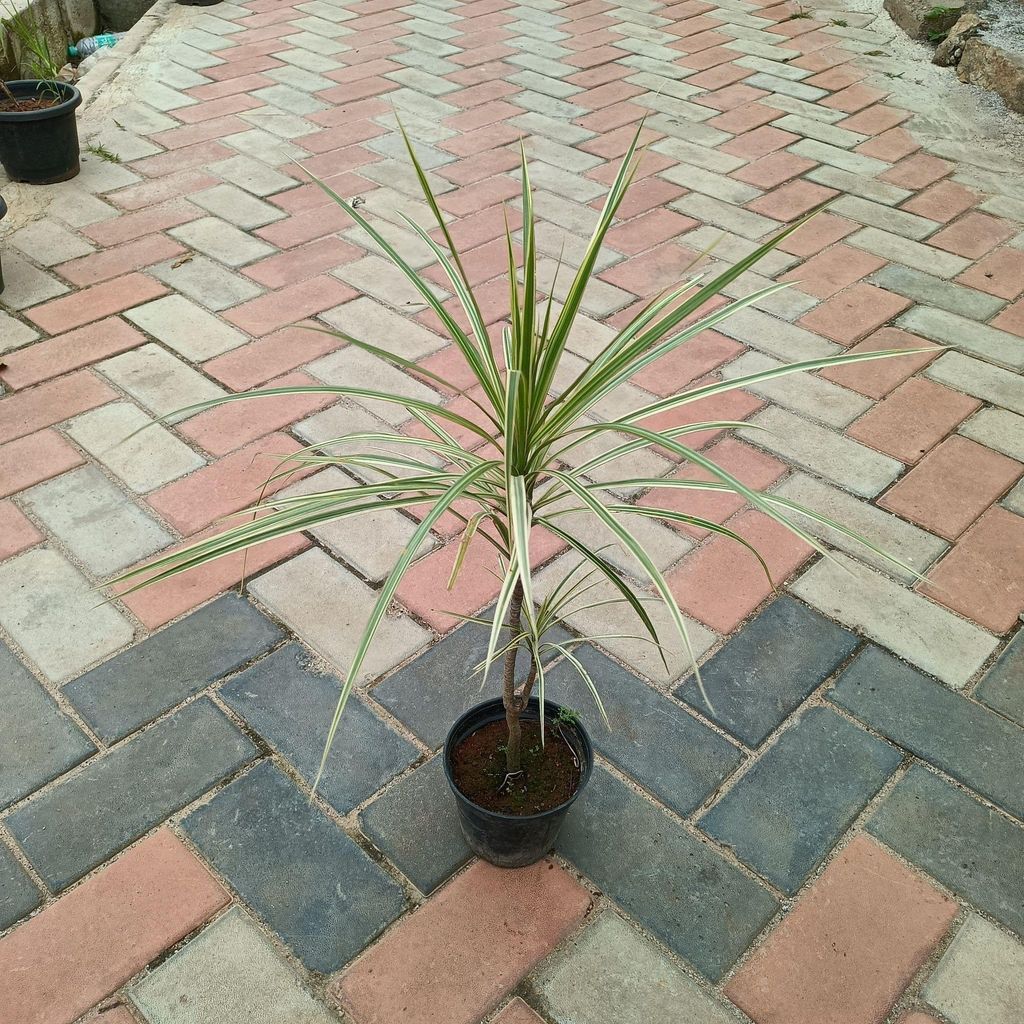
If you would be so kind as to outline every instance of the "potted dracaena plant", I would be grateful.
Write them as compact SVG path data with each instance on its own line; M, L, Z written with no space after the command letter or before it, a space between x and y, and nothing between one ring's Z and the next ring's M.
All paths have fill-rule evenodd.
M61 64L53 53L44 28L30 7L20 11L8 6L0 9L7 31L6 49L13 54L24 78L10 81L0 81L0 163L11 180L33 184L48 184L66 180L78 175L80 168L80 149L75 111L82 101L81 93L74 85L59 80Z
M889 556L839 523L777 495L755 491L686 442L687 434L746 426L735 422L691 423L655 429L650 418L707 397L789 374L863 359L907 355L906 350L819 358L689 388L607 421L591 418L603 400L639 372L728 316L785 286L777 283L701 315L703 308L802 224L802 220L704 284L697 275L649 302L567 385L552 391L600 249L635 172L639 129L610 188L596 228L559 308L540 294L532 192L525 152L522 164L522 258L517 267L513 237L507 230L511 312L497 354L458 251L413 148L405 140L441 242L409 218L405 220L442 267L469 326L465 330L421 276L354 206L318 182L405 276L437 318L468 365L473 387L462 389L380 345L331 330L338 338L468 399L472 413L359 385L271 388L207 401L173 413L176 419L226 402L311 392L403 405L423 425L422 437L383 431L355 433L285 456L275 479L314 464L370 468L384 479L349 487L260 500L247 521L118 576L123 594L268 540L383 508L411 510L419 523L383 584L349 667L327 733L321 772L363 662L400 583L433 526L444 516L456 516L464 525L449 586L454 582L471 543L493 547L501 580L481 672L500 671L502 695L468 710L452 727L444 747L444 765L470 848L479 855L504 867L529 864L551 849L563 818L587 781L593 764L590 740L575 714L545 699L545 659L557 654L575 668L600 708L600 680L593 680L572 651L588 637L554 640L554 628L569 614L591 606L579 603L596 581L629 607L651 644L680 643L695 663L684 619L659 567L628 525L636 515L702 528L754 549L726 525L668 508L606 502L607 489L674 488L733 492L824 554L818 542L790 517L794 511ZM704 470L711 480L633 478L595 482L593 472L655 445ZM673 638L659 636L642 595L576 524L581 513L610 533L649 583L650 599L663 601L674 627ZM530 533L536 526L548 530L579 556L579 566L543 596L534 585ZM598 454L577 455L588 441L598 441Z

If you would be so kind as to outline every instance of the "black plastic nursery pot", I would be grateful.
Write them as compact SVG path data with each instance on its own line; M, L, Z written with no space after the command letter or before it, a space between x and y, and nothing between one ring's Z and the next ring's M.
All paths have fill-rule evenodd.
M68 83L22 80L7 83L7 87L18 100L31 99L55 93L61 97L61 101L51 106L29 110L0 110L0 163L9 177L15 181L33 184L47 184L66 180L79 174L79 143L75 111L82 101L82 95L76 87ZM0 92L0 99L7 98Z
M7 215L7 204L1 195L0 197L0 221ZM0 253L0 293L2 293L5 287L3 278L2 257L2 253Z
M579 783L572 795L562 804L541 813L519 816L492 811L475 803L459 790L453 776L453 754L463 740L485 726L505 719L505 711L500 697L477 705L466 712L454 723L447 736L443 753L445 774L455 798L463 833L468 845L474 854L500 867L523 867L539 860L552 850L567 814L586 786L593 769L593 748L587 732L579 721L561 726L562 737L572 746L580 765ZM521 722L540 721L540 700L532 697L521 715ZM545 703L545 721L558 716L561 707L548 699Z

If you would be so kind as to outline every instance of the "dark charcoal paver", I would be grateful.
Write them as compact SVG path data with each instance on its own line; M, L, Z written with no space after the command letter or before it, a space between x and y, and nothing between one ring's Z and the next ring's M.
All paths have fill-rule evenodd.
M830 698L899 745L950 774L1017 817L1024 818L1024 729L914 670L877 647L869 647L840 677Z
M744 756L733 744L697 720L677 704L593 648L582 644L574 654L591 677L602 700L611 727L606 726L585 683L570 662L560 662L546 678L546 696L576 709L586 725L597 750L678 813L685 815L699 806L737 766Z
M816 688L855 650L859 638L789 597L779 597L723 647L702 668L702 680L715 711L709 710L691 676L675 690L678 696L752 747L760 744Z
M236 594L226 594L188 617L168 627L68 684L62 692L101 738L108 744L122 738L272 647L283 638L283 632L248 601Z
M701 819L700 828L733 849L737 856L786 893L793 894L822 860L899 764L902 757L897 750L824 707L809 708L794 727L787 729L720 801Z
M570 812L557 849L629 914L710 979L717 980L745 950L777 910L777 901L768 891L725 860L716 850L695 838L678 821L649 802L603 768L597 768L586 791Z
M363 831L422 892L429 893L449 878L471 856L462 835L454 799L444 774L442 756L438 755L400 780L365 808L360 815Z
M0 735L0 810L34 791L79 763L95 751L95 746L75 723L62 713L50 696L12 652L0 643L0 701L2 705Z
M452 724L466 710L484 700L500 695L500 665L492 666L485 690L480 690L481 674L473 674L473 668L486 657L490 628L467 622L372 690L373 697L428 745L435 749L442 744ZM546 638L559 643L570 635L563 630L552 630ZM520 654L518 665L525 674L528 662L525 655Z
M77 774L58 782L52 789L10 815L5 822L35 868L53 891L63 889L256 756L256 747L208 699L202 698L94 761Z
M289 645L268 656L227 683L219 692L224 701L273 747L295 766L301 776L312 785L319 768L325 743L342 684L336 676L319 674L309 669L307 653L298 645ZM352 696L348 702L318 790L343 815L358 805L415 761L419 751L377 717L359 698Z
M1019 934L1024 935L1024 829L919 765L915 765L890 793L867 824L868 830L898 853Z
M403 890L318 808L309 806L307 797L268 760L225 788L183 820L183 827L200 852L311 970L330 974L351 959L405 909Z
M35 909L41 903L41 894L37 888L11 851L0 843L0 930L5 929Z
M976 697L994 709L1024 726L1024 630L1020 630L979 684L975 692Z

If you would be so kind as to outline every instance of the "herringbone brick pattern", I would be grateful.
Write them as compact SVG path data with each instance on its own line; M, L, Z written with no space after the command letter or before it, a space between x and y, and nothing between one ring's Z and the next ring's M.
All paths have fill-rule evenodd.
M86 154L80 178L49 189L42 217L5 225L0 424L0 670L12 744L0 745L0 930L0 1022L64 1024L117 1005L98 1019L157 1022L436 1021L703 1021L1008 1024L1024 1016L1023 919L1024 611L1024 199L1017 158L921 140L918 94L900 80L881 20L746 0L523 0L258 1L176 9L82 117L83 133L119 156L117 163ZM308 175L359 203L410 263L427 269L431 256L402 218L430 222L396 128L400 120L417 146L495 337L509 308L503 227L518 229L519 141L531 159L545 280L580 256L617 163L643 118L644 160L592 280L569 360L582 366L640 306L713 246L702 265L722 267L827 198L833 205L729 290L737 298L772 279L793 283L707 332L610 399L609 413L701 381L741 376L786 360L881 348L936 346L925 355L786 378L694 404L691 420L749 420L750 429L692 438L746 483L804 502L849 524L930 578L923 585L832 533L828 561L726 495L689 501L687 510L725 523L761 548L786 595L774 594L745 550L691 528L643 527L691 627L715 710L700 701L682 653L669 651L669 671L631 639L609 639L584 652L619 729L595 733L600 765L551 866L508 874L466 863L435 753L453 716L479 696L464 680L481 638L457 619L487 607L497 591L484 551L472 549L457 589L446 592L460 524L442 519L399 592L317 800L306 802L334 692L381 580L414 527L405 515L384 509L345 529L324 528L249 554L246 599L223 594L243 577L239 559L97 607L94 587L158 551L203 534L254 499L276 456L359 429L417 430L405 410L366 402L289 399L235 404L138 433L153 418L198 400L269 385L355 382L458 408L468 402L303 324L336 326L468 385L433 315ZM555 537L537 536L532 552L543 582L561 573L567 557ZM656 451L636 467L650 477L701 474ZM568 624L586 634L623 632L600 608ZM352 478L334 467L291 486L344 486ZM555 666L551 693L587 705ZM426 270L449 310L462 316L442 274ZM621 496L671 505L679 491Z

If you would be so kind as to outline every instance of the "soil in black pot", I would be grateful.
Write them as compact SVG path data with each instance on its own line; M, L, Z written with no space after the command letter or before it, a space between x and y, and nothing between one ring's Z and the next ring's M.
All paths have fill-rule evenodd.
M0 94L0 112L36 111L51 108L64 101L64 97L59 95L54 96L44 95L33 97L18 98L17 102Z
M569 799L579 786L581 773L578 757L563 735L558 723L548 719L545 728L545 742L542 747L539 721L521 721L522 732L521 759L522 773L505 784L507 774L505 752L508 733L506 724L502 719L484 726L461 741L452 753L452 775L459 790L474 803L491 811L512 815L532 815L555 808Z

